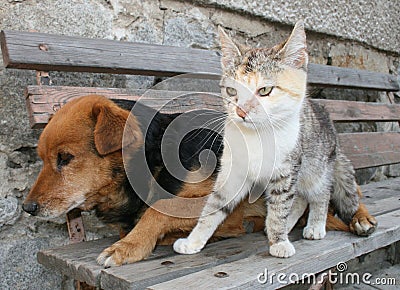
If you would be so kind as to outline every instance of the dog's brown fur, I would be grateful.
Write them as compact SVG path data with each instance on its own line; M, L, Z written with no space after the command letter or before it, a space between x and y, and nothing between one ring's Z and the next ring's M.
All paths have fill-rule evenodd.
M122 183L126 176L123 169L122 146L135 150L143 145L143 137L136 119L132 115L128 121L129 112L122 109L104 97L92 95L70 101L54 116L44 130L39 140L38 153L43 161L43 167L24 204L35 202L40 206L37 215L45 217L57 217L76 207L85 210L96 209L105 212L111 211L127 202L120 193ZM196 218L179 218L166 215L152 208L143 207L137 214L138 221L134 229L119 241L103 251L98 260L102 264L112 266L139 261L149 256L157 243L170 244L177 238L187 235L197 223ZM253 233L264 229L266 211L263 199L259 199L256 203L250 204L244 201L238 207L217 230L213 237L220 238L233 237L245 234L248 230L244 225L251 224ZM326 226L328 230L336 230L357 232L357 228L377 223L361 202L360 206L350 226L335 217L332 209L329 213ZM186 183L177 195L183 197L205 196L211 192L214 181L210 178L198 184ZM155 202L158 208L166 207L181 212L186 210L192 214L201 212L203 203L191 204L188 209L177 198ZM123 141L124 126L128 119L127 128L133 137ZM70 154L74 156L71 160L67 161L69 155L65 154ZM62 161L68 164L61 167Z

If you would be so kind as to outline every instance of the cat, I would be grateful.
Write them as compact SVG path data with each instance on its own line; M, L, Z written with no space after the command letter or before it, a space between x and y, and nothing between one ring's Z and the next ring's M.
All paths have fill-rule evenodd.
M224 125L224 147L221 160L221 165L212 194L209 197L196 226L187 238L177 240L174 244L174 250L179 253L190 254L199 252L216 229L240 202L254 189L264 193L267 205L266 232L270 244L269 251L272 256L287 258L295 254L295 249L288 238L288 234L309 205L309 214L307 225L302 232L305 239L322 239L326 236L325 226L329 202L333 205L342 221L349 223L357 210L359 201L353 167L350 162L340 150L335 129L325 109L318 104L309 102L306 96L308 54L306 48L306 38L303 21L299 21L286 41L271 48L250 48L235 42L219 27L222 55L221 61L223 73L221 81L221 92L224 97L228 115Z

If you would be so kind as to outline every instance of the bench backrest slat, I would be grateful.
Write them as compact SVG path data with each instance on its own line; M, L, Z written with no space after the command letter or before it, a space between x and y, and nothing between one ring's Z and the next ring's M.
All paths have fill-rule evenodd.
M153 44L133 43L99 39L92 39L39 33L8 31L2 31L0 36L5 66L9 68L27 69L51 71L93 72L104 73L150 75L161 76L170 76L185 73L201 72L219 75L220 71L219 58L216 51L157 45Z
M116 100L144 100L144 104L157 109L164 108L160 111L167 113L185 112L192 109L207 108L221 111L221 99L216 94L204 93L194 94L190 92L162 91L146 91L144 97L138 96L145 92L141 90L112 89L102 88L83 88L48 86L28 86L26 93L30 119L34 128L41 128L47 124L49 116L68 101L74 98L90 94L100 94ZM396 163L400 163L400 133L382 133L363 133L339 134L339 141L344 151L351 161L356 169ZM379 121L400 121L400 105L391 105L376 103L369 103L346 101L324 100L311 100L325 106L334 122ZM173 99L179 96L185 96L178 101Z
M217 105L221 104L217 97L216 93L206 93L202 94L202 99L198 99L192 92L182 92L157 90L132 90L112 88L79 87L57 86L28 86L25 93L26 97L30 98L30 105L34 114L53 114L55 109L72 98L93 94L104 95L112 99L116 99L137 100L141 94L145 94L146 98L146 104L155 108L160 108L164 103L168 102L168 106L162 109L163 112L183 112L192 109L199 108L205 104L204 99L205 95L208 95L207 105L213 105L217 109ZM329 111L331 119L336 122L384 121L400 121L400 105L396 104L390 105L389 104L375 103L318 99L313 101L322 104ZM34 122L30 124L35 128L43 127L48 122L42 123ZM177 96L185 96L186 100L179 98L179 104L170 101Z
M133 74L163 76L170 76L185 73L205 73L204 78L216 78L220 73L220 57L216 51L138 43L132 43L99 39L93 39L28 32L2 31L0 37L5 67L12 68L51 71L98 72L120 74ZM389 91L399 91L399 85L396 77L388 74L314 64L309 65L308 81L310 85L371 89Z
M326 107L329 112L331 119L337 122L354 122L373 121L377 122L398 121L400 120L400 104L390 104L367 102L361 102L338 100L325 100L319 99L318 102Z
M397 163L400 163L400 132L369 132L367 133L353 133L339 134L339 140L341 148L348 158L352 161L353 165L356 169L372 167Z

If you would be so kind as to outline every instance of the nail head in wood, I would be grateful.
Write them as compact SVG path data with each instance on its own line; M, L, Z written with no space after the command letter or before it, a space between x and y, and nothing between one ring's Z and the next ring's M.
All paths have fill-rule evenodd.
M220 271L220 272L215 273L214 276L218 278L223 278L230 277L228 276L230 275L225 272Z
M39 49L42 51L48 51L49 49L48 45L43 43L39 44Z

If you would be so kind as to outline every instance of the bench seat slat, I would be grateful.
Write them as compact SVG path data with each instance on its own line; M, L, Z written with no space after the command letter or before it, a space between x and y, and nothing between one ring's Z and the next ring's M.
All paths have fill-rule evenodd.
M400 234L400 225L394 221L400 214L400 210L382 215L377 217L379 226L376 232L368 237L355 237L351 233L333 232L328 232L325 238L317 241L301 239L293 243L297 251L295 255L288 259L279 259L266 254L257 254L244 259L220 265L210 268L172 280L155 285L146 287L149 289L190 289L198 287L201 280L201 287L205 289L277 289L285 286L285 284L280 284L276 278L271 283L261 284L257 281L257 275L267 269L269 275L281 273L287 273L287 275L295 273L301 276L306 273L317 273L335 266L341 262L350 260L363 254L388 245L397 241ZM219 272L227 273L228 277L223 278L219 278L214 275ZM100 281L105 284L108 278L105 274Z
M165 76L170 76L185 73L205 73L204 78L216 78L220 73L220 57L216 51L140 43L131 43L100 39L94 39L29 32L2 31L0 37L5 67L10 68L52 71L97 72L120 74L131 74ZM308 83L313 85L339 87L372 89L390 91L399 91L399 85L396 77L389 74L379 73L353 69L314 64L309 64Z
M339 141L343 151L352 162L355 169L365 168L391 164L400 163L400 132L370 132L368 133L349 133L339 134Z
M92 285L101 282L104 289L131 289L144 288L151 285L168 281L209 268L213 269L211 275L215 273L213 267L225 264L229 266L233 260L244 261L244 265L251 265L253 261L258 262L263 261L263 268L254 268L252 275L248 276L244 272L241 278L244 283L251 278L256 279L256 275L267 267L282 267L286 269L287 264L277 265L277 263L289 263L299 267L305 255L307 266L303 266L302 271L322 271L330 257L337 259L341 258L346 261L355 255L361 255L363 251L367 251L367 247L372 245L371 251L390 241L395 233L388 230L396 223L396 219L391 218L390 224L386 224L390 220L379 218L378 237L375 233L369 238L358 238L353 235L337 232L328 233L327 241L301 241L301 231L291 233L291 239L297 243L297 254L292 258L284 260L258 254L267 252L267 244L265 236L260 233L247 235L239 238L231 239L208 245L202 252L194 256L178 255L173 253L171 247L158 247L151 259L118 268L113 268L102 270L100 266L96 264L95 258L103 249L111 244L112 240L105 240L93 241L50 249L42 250L38 255L39 262L45 266L61 272L73 278L80 278ZM365 197L363 200L372 214L382 215L396 212L400 207L399 202L393 202L400 189L400 178L365 185L361 187ZM221 280L234 278L234 273L229 270L221 270L227 272L230 276L226 278L217 278ZM321 252L314 256L308 251L315 248ZM349 251L348 241L356 245ZM152 277L151 270L155 270ZM343 249L343 243L347 243ZM320 261L326 261L320 265ZM212 280L216 277L208 277ZM185 287L185 283L180 287ZM312 265L311 269L308 264Z

